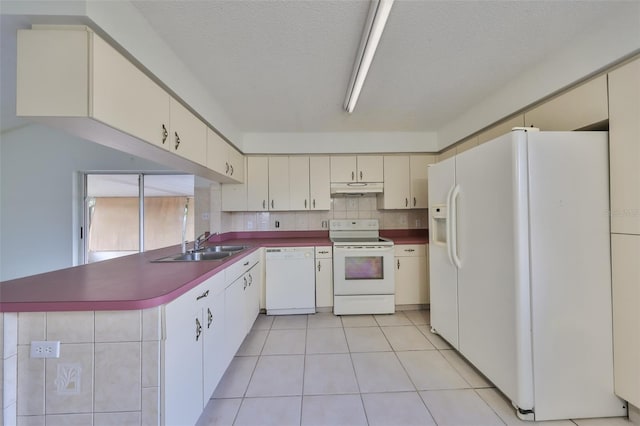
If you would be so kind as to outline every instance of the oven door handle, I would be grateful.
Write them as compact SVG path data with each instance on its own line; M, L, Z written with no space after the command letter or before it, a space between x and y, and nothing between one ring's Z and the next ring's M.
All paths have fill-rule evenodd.
M373 247L369 246L334 246L334 251L339 251L337 252L343 251L351 253L355 251L369 252L372 251L394 251L394 246Z

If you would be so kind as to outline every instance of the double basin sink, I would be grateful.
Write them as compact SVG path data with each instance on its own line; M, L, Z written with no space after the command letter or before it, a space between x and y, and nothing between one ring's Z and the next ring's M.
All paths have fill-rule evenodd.
M205 261L210 261L221 260L240 252L248 248L248 246L222 245L218 245L214 246L209 246L196 251L190 251L186 253L182 253L157 259L151 262L182 262Z

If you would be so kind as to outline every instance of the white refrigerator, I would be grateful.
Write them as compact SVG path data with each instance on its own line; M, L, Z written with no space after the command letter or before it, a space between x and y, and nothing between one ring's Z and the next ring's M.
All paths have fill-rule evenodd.
M515 129L510 133L428 167L428 184L430 225L430 247L429 251L432 331L442 336L502 391L512 401L521 419L542 420L618 416L626 415L626 405L613 394L612 317L609 221L608 141L607 132L539 132L535 129Z

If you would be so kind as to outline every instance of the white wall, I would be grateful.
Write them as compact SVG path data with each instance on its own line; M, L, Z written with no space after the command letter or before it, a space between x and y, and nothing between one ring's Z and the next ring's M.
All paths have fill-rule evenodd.
M165 167L146 161L97 144L73 137L54 129L34 124L2 134L0 140L0 280L6 280L72 266L79 242L73 237L78 231L73 225L81 200L77 190L77 175L79 171L167 171Z

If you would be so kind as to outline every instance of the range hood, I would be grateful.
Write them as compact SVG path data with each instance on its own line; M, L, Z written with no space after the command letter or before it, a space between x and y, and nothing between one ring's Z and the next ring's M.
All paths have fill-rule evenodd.
M353 183L331 183L330 189L332 197L347 196L362 196L370 194L374 195L378 193L383 193L383 182L371 182L367 183L361 182L355 182Z

